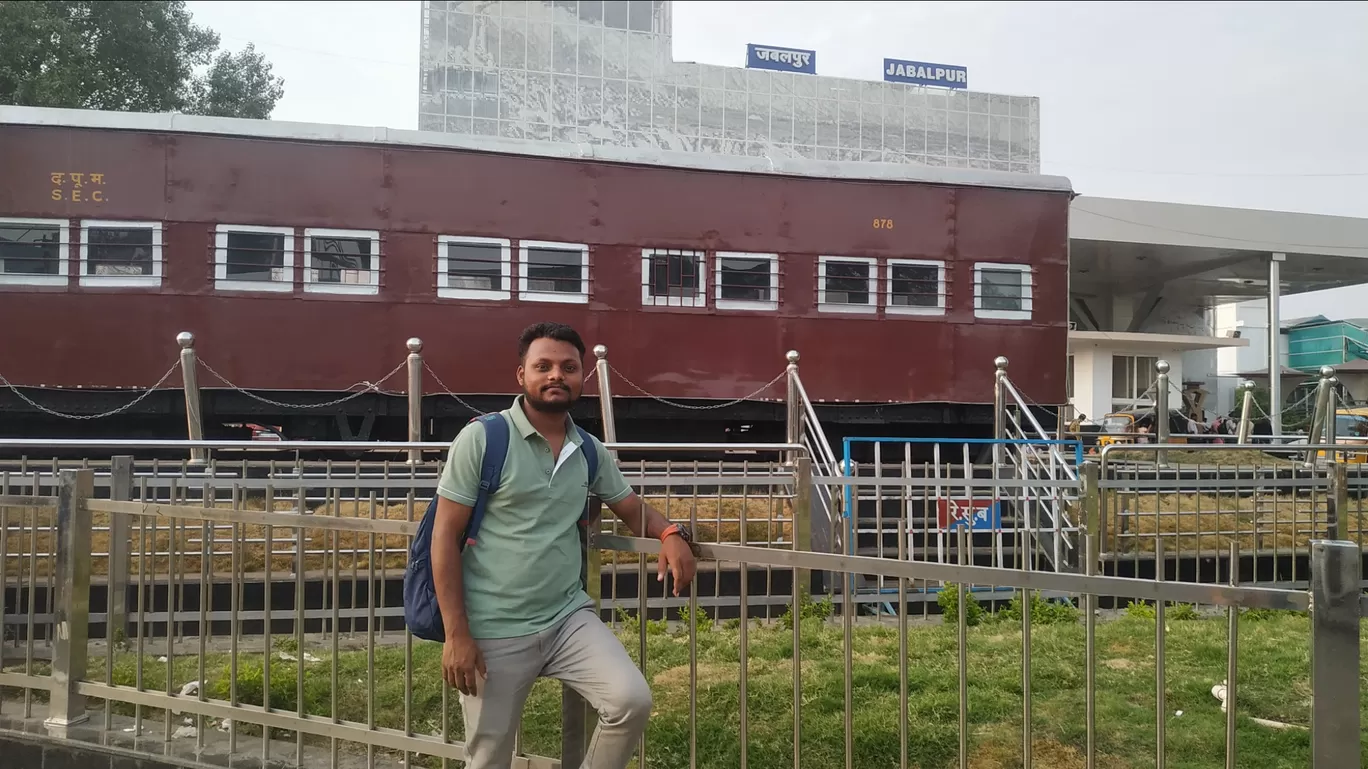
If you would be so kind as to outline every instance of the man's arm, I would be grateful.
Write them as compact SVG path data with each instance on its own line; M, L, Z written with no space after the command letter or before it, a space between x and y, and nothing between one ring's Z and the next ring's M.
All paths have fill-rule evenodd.
M461 541L472 512L472 507L439 496L431 542L431 560L435 591L447 639L466 638L470 635L464 599Z
M670 524L669 520L632 491L624 498L607 506L632 532L637 537L657 539Z

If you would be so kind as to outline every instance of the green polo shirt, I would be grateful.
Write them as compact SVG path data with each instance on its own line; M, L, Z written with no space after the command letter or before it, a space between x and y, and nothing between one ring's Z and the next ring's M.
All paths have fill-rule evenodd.
M501 412L512 428L499 490L489 498L476 543L464 550L462 559L466 611L473 638L509 638L539 633L591 601L580 582L582 558L579 521L589 490L609 505L628 497L633 492L611 456L597 439L584 449L598 452L598 475L590 480L577 429L567 415L567 440L558 458L552 455L551 445L527 420L520 395L511 408ZM475 504L486 441L484 425L472 421L453 441L437 489L441 496L466 506Z

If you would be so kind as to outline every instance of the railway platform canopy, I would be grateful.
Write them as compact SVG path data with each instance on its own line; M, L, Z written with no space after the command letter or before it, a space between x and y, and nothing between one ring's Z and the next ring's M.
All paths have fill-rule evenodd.
M1074 198L1070 214L1070 398L1076 412L1091 418L1139 402L1155 380L1155 364L1162 358L1172 365L1171 382L1191 394L1188 403L1204 404L1208 414L1221 410L1239 378L1218 373L1218 351L1251 347L1250 334L1217 330L1213 311L1217 306L1266 299L1270 315L1264 328L1279 328L1278 305L1283 296L1368 283L1368 219L1085 196ZM1268 345L1262 371L1280 370L1285 366L1278 343ZM1276 402L1281 402L1286 377L1256 377Z

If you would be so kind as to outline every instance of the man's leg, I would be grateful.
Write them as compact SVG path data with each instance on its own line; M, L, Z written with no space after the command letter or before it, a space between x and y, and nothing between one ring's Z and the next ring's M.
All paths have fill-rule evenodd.
M651 713L652 701L649 686L619 640L597 616L591 607L576 612L565 620L550 647L542 674L562 681L581 694L599 714L599 722L586 751L582 769L625 769L640 739Z
M467 769L510 769L515 738L526 699L539 673L543 660L538 635L505 639L482 639L477 641L486 665L487 678L477 681L476 696L461 695L467 756Z

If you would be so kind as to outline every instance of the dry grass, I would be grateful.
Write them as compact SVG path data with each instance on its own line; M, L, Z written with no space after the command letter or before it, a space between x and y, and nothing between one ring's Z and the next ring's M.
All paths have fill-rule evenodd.
M1325 535L1328 519L1327 502L1323 494L1297 495L1284 488L1280 493L1243 496L1232 494L1161 494L1121 491L1106 491L1106 549L1115 552L1154 552L1156 539L1162 535L1166 552L1227 552L1230 542L1238 542L1243 552L1272 549L1308 548L1311 540ZM1357 539L1365 529L1365 510L1352 499L1348 509L1339 513L1341 536Z
M211 571L218 575L265 573L268 563L273 574L292 574L297 567L296 537L303 538L303 570L308 573L366 574L373 565L378 573L401 573L407 561L408 537L330 530L322 526L302 529L236 523L230 528L214 528L198 521L137 517L132 522L130 576L180 574L193 579L202 573L206 550ZM696 541L716 543L741 543L741 521L746 521L745 541L753 545L792 540L791 506L785 498L718 498L645 497L654 508L676 521L693 521ZM0 511L0 521L11 530L5 540L5 577L46 578L54 569L53 509L8 507ZM349 501L311 506L310 511L314 516L392 520L418 520L425 511L427 499L391 504ZM92 577L108 575L109 514L92 513ZM605 509L602 532L629 534L629 529ZM636 554L604 551L603 563L637 563ZM268 509L264 498L241 500L237 509L260 511ZM297 512L297 500L276 499L270 507L279 512ZM267 534L272 538L271 557L267 559ZM233 509L232 503L219 502L216 508Z

